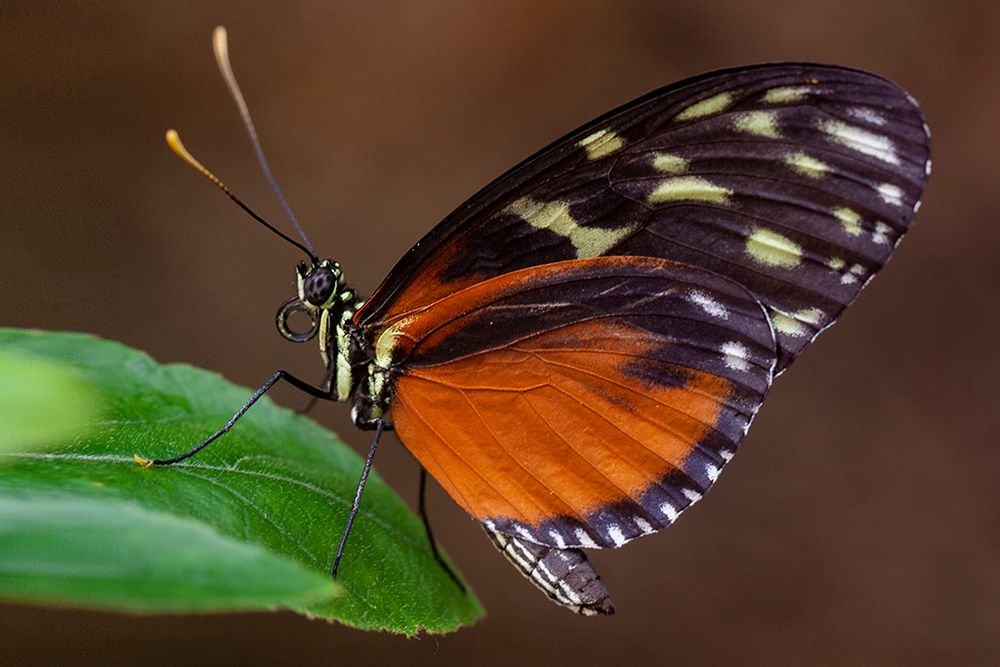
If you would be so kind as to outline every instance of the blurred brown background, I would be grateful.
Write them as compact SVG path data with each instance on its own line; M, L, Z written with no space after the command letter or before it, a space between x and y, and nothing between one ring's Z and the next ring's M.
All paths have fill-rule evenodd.
M439 538L474 585L490 615L476 626L442 638L411 639L358 632L286 613L148 618L0 606L4 661L286 663L591 663L601 662L995 664L1000 660L1000 463L996 438L1000 329L996 290L1000 276L1000 190L998 186L1000 14L997 3L775 1L712 6L703 2L339 3L311 1L250 5L233 1L48 3L2 0L0 21L0 324L93 332L148 351L161 362L190 362L254 387L279 366L316 378L321 372L314 346L291 346L271 325L276 307L292 290L297 252L267 234L168 152L161 136L176 125L190 148L247 200L279 223L284 220L259 171L210 54L211 27L227 24L234 63L279 180L321 253L336 256L361 292L369 293L399 256L450 209L519 159L591 117L663 84L712 68L785 59L828 61L872 70L897 81L921 101L933 132L934 174L916 225L887 271L776 387L736 461L707 500L668 531L595 557L620 611L610 620L580 619L551 605L500 558L478 528L436 488L431 500ZM415 465L393 439L376 466L407 499L415 497ZM367 439L352 430L343 406L321 406L313 414L361 449ZM302 400L286 388L274 398L290 406Z

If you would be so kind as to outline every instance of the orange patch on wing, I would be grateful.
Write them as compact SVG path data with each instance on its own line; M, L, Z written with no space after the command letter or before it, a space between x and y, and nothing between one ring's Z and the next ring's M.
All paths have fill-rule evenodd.
M482 282L483 276L472 274L457 280L446 281L443 277L455 257L461 253L468 241L466 237L459 237L443 247L435 255L420 266L418 271L406 282L400 293L393 298L390 307L379 319L384 322L397 319L414 310L424 307L467 287ZM355 324L360 324L368 315L368 308L381 300L380 292L387 287L384 282L355 314L353 320Z
M652 385L629 374L627 366L657 364L646 353L664 340L645 330L619 323L603 321L572 324L496 350L482 352L441 365L408 369L398 378L392 407L395 429L406 446L459 504L476 518L505 517L531 524L562 514L583 518L603 505L630 498L637 501L645 489L682 464L687 455L712 430L732 389L727 380L705 372L688 370L683 386ZM661 370L666 377L681 371L668 365Z

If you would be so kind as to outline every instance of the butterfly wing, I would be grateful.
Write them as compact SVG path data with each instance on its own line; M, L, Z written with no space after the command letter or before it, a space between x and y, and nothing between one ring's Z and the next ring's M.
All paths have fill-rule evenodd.
M355 323L376 331L382 322L491 277L550 262L608 255L656 256L716 272L745 286L767 307L777 334L780 372L851 303L865 283L882 267L914 216L929 169L929 135L913 98L887 80L858 70L811 64L776 64L714 72L658 90L580 128L514 168L462 205L409 251L355 317Z
M553 548L614 547L664 527L706 492L739 445L769 386L776 361L773 333L764 308L741 286L710 272L653 258L608 257L555 263L516 271L474 285L388 324L375 346L393 359L394 392L391 407L396 432L405 445L458 503L490 529Z

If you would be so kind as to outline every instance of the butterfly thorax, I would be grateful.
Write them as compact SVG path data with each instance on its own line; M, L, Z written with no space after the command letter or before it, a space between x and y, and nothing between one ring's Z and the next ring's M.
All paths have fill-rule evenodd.
M339 401L349 400L360 376L358 364L351 361L357 355L351 351L358 347L353 341L351 318L363 302L357 298L355 291L344 280L339 264L331 260L321 260L310 266L303 261L297 268L297 294L284 302L277 312L276 322L279 333L288 340L295 342L305 342L317 337L321 355L328 372L327 386L331 392L331 397ZM304 315L309 320L309 327L301 330L294 328L288 320L297 314Z

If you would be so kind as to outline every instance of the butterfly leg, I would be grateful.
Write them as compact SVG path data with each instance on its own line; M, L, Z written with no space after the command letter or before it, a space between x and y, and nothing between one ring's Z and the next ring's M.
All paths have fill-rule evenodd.
M514 536L496 531L484 522L483 527L494 544L516 568L553 601L582 615L591 616L600 614L610 615L615 612L607 589L582 550L574 548L559 548L546 546L526 541Z
M191 449L173 458L152 460L144 458L138 454L134 454L135 461L143 467L162 466L171 465L184 460L196 454L229 431L242 416L278 381L283 380L316 398L334 400L329 388L315 387L283 370L279 370L259 388L255 391L247 401L230 419L223 427Z
M419 490L419 514L422 520L434 559L450 577L458 587L462 593L466 593L466 588L457 575L445 561L439 552L436 541L433 535L426 508L426 487L427 473L426 469L420 466Z
M323 383L320 385L321 389L329 394L331 392L331 388L336 371L336 367L332 364L327 370ZM299 415L304 415L311 411L315 406L319 399L318 396L312 395L306 403L296 411Z
M337 549L331 569L331 578L336 579L341 560L345 549L347 540L360 507L361 497L368 478L384 426L383 419L375 419L375 434L366 457L360 478L358 483L350 512Z

